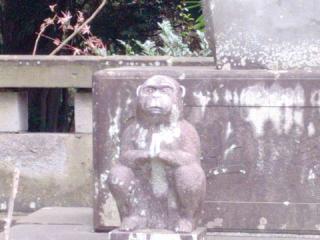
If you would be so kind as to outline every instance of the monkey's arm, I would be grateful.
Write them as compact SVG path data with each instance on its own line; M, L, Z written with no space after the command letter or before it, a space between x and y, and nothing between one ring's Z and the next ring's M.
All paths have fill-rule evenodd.
M148 152L143 150L126 150L128 151L124 151L120 156L120 161L122 164L131 168L137 168L140 166L141 166L147 162L150 157Z
M199 162L195 155L192 154L188 152L180 150L175 150L177 151L161 151L158 156L159 159L167 165L171 166L172 167L178 167L188 165L195 163L199 163Z
M127 127L124 131L121 138L121 142L120 157L119 159L120 163L128 167L133 168L138 168L148 161L149 157L149 153L148 152L144 150L136 149L133 143L133 139L137 138L136 137L135 128L136 130L136 125L137 124L133 123Z
M186 121L181 121L181 135L179 139L178 149L163 150L159 152L158 158L166 164L170 166L177 167L196 163L200 164L200 139L196 130L191 124Z

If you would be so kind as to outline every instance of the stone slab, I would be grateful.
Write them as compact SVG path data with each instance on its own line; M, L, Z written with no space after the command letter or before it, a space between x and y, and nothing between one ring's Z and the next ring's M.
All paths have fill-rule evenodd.
M300 1L302 0L271 0L267 1L263 0L203 0L204 6L203 10L207 21L209 41L212 45L212 49L216 50L218 60L221 65L225 67L240 68L261 68L278 69L301 68L320 67L320 62L318 56L320 52L318 47L319 43L319 34L320 26L318 22L320 18L318 13L320 9L318 0Z
M28 130L28 99L27 92L0 91L0 100L1 104L0 109L0 132L19 132Z
M0 88L68 88L92 88L92 75L95 71L109 67L136 66L178 66L182 65L187 66L214 66L213 59L208 57L178 57L180 58L163 56L158 57L138 56L112 56L108 57L80 56L31 56L26 55L22 56L0 55Z
M0 211L6 211L8 206L7 201L11 191L12 173L12 166L17 166L21 169L21 174L17 197L15 204L15 211L29 212L47 206L81 206L86 207L91 206L92 202L92 134L58 134L36 133L27 133L25 134L0 134Z
M118 230L114 230L109 233L109 240L134 240L132 239L141 240L205 240L206 238L206 229L204 228L199 228L197 229L191 233L181 233L181 234L170 231L164 230L154 230L150 229L146 230L139 230L132 232L122 232Z
M54 225L81 225L92 226L93 214L92 208L78 207L46 207L19 219L17 222L18 225L25 224L23 225L30 224Z
M117 162L121 132L135 115L135 91L138 85L149 77L158 74L166 74L179 80L186 88L184 115L198 130L202 145L202 163L207 175L207 194L204 220L209 231L238 231L310 234L319 232L320 213L319 209L320 203L318 184L320 177L318 158L320 151L317 145L319 141L320 113L319 95L320 91L320 71L216 71L211 68L161 67L159 68L133 68L111 69L99 72L96 76L99 81L94 81L94 108L94 161L96 190L95 195L95 228L102 231L108 228L104 220L108 218L107 204L110 197L105 181L111 166Z

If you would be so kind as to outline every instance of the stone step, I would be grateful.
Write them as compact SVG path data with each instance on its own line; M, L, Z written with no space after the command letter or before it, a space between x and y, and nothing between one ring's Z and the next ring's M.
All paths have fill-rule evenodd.
M93 231L92 216L92 208L73 208L51 207L49 208L44 208L18 220L15 226L11 227L10 240L62 240L108 240L108 233L96 233ZM242 233L207 233L206 240L301 240L320 239L320 235L304 235L282 234L264 234ZM0 232L0 240L4 239L4 234ZM145 240L143 239L133 239L136 240ZM165 240L172 240L167 238Z

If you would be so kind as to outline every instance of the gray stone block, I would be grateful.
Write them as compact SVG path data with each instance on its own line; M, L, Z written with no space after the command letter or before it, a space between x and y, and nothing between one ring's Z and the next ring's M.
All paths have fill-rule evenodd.
M75 95L75 132L78 133L92 133L92 93L90 92L77 92Z
M0 111L0 132L17 132L24 131L28 130L28 99L27 94L28 93L24 92L0 91L0 104L1 102Z

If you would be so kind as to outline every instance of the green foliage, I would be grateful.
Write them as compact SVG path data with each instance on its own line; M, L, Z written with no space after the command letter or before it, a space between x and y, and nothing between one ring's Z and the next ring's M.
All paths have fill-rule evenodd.
M201 4L201 0L186 0L185 3L186 9L189 11L195 11L200 15L196 17L195 22L196 24L194 26L195 29L203 31L205 26L205 22L204 17L202 14Z
M207 40L205 38L205 34L198 30L195 32L197 37L199 41L200 46L198 50L192 50L188 44L183 41L183 39L179 33L175 32L173 28L171 23L167 20L166 20L158 24L160 28L160 34L159 32L160 42L158 46L155 41L147 40L143 42L136 40L134 42L140 49L140 51L134 51L132 45L120 40L119 41L124 48L126 53L130 55L134 55L138 53L145 55L152 56L157 56L162 55L178 57L187 56L210 56L211 54Z

